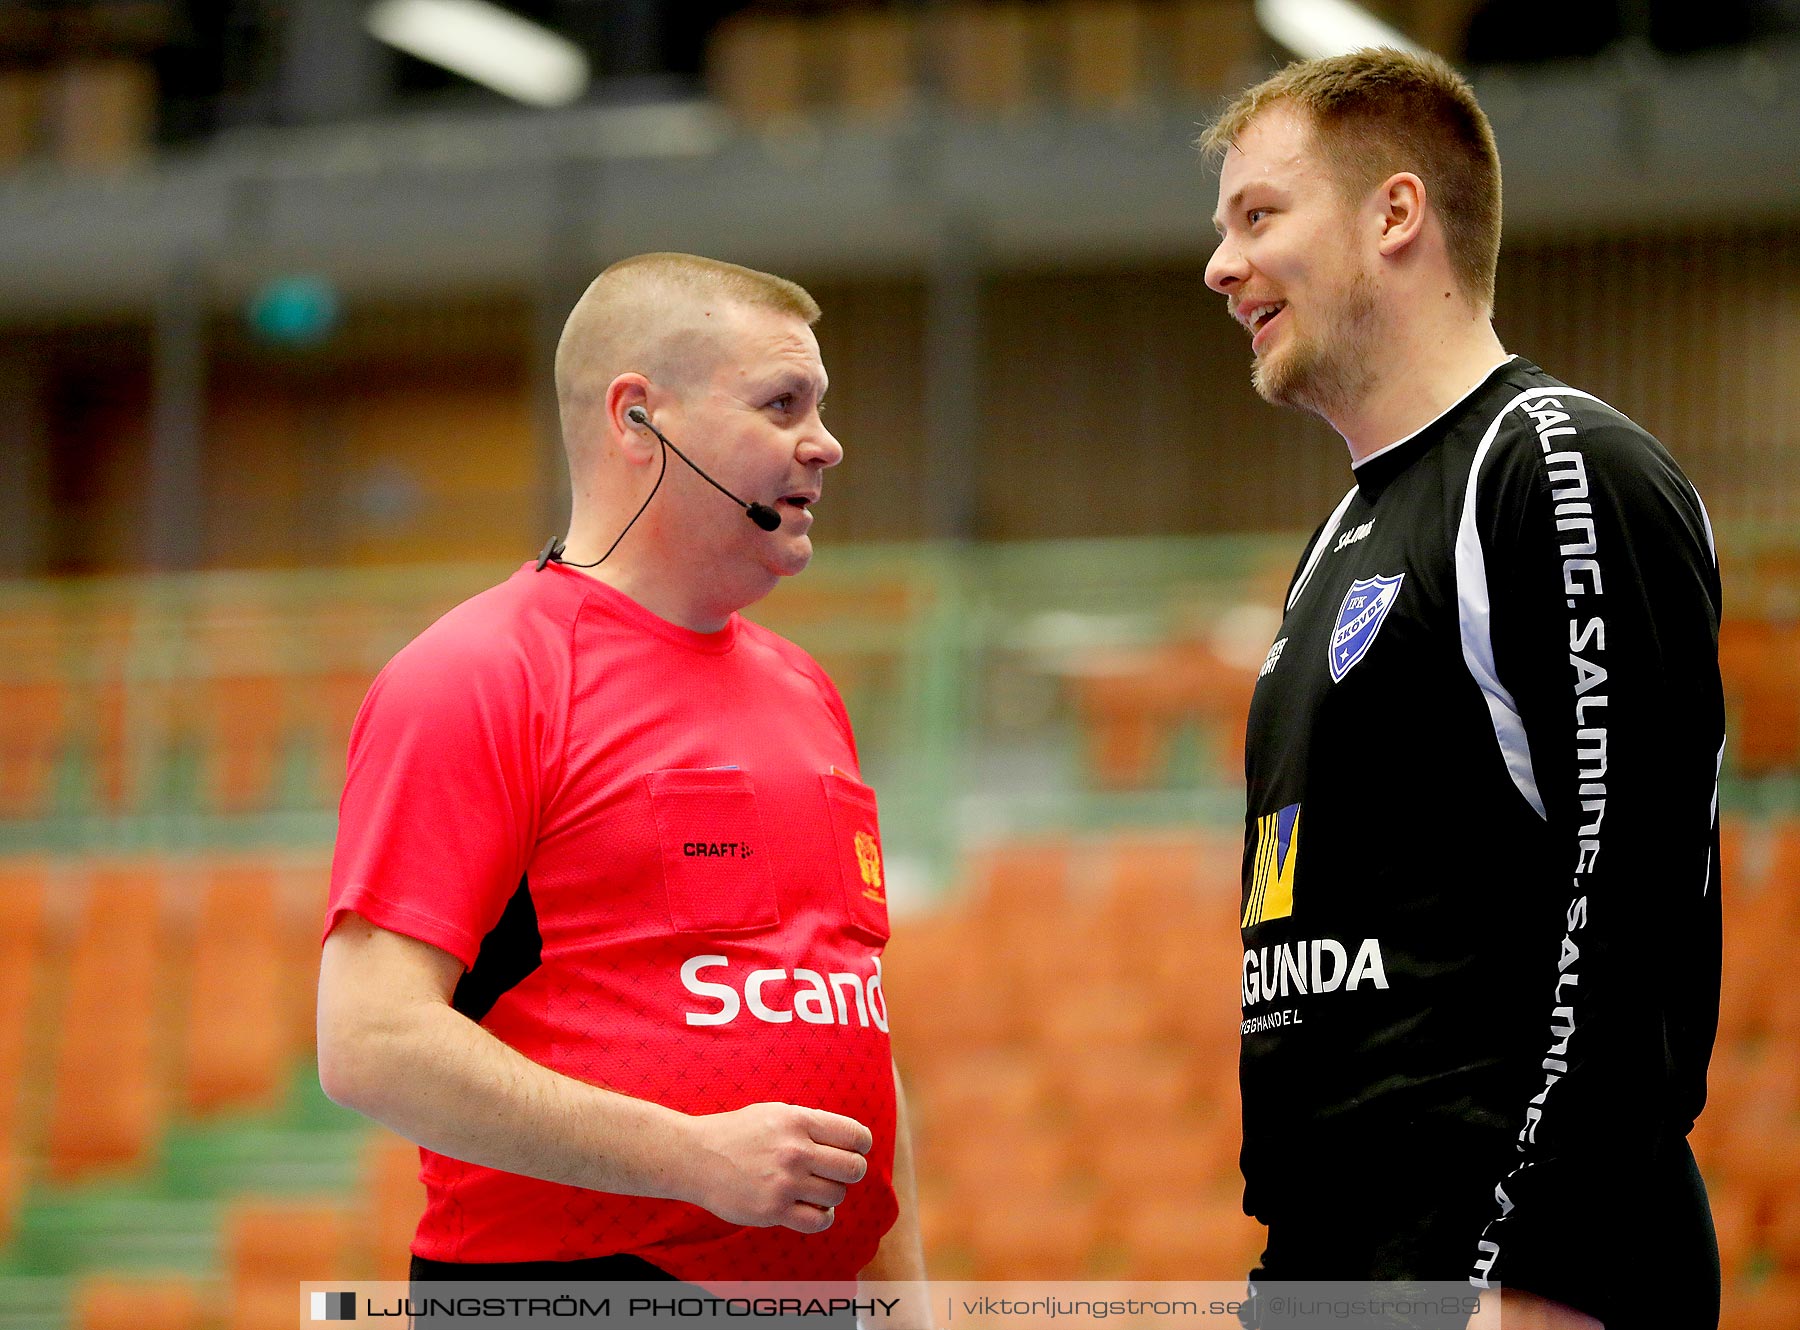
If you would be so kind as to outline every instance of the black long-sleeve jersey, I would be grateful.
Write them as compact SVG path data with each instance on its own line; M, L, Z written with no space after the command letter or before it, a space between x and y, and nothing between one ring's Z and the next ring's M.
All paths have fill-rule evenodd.
M1513 356L1430 426L1361 462L1352 489L1311 540L1289 588L1284 621L1257 682L1248 723L1241 1071L1247 1211L1270 1224L1273 1252L1286 1225L1319 1235L1306 1250L1385 1251L1368 1269L1318 1268L1285 1277L1463 1279L1510 1284L1607 1316L1619 1282L1668 1274L1635 1267L1633 1234L1658 1216L1671 1163L1701 1107L1717 1019L1720 965L1717 787L1725 724L1716 650L1721 596L1711 527L1698 495L1660 443L1617 411ZM1365 1228L1423 1215L1457 1268L1415 1269Z

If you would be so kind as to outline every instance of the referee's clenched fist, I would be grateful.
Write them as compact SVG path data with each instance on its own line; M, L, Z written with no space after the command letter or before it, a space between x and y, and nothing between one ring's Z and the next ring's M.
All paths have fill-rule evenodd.
M779 1225L804 1233L819 1233L833 1224L836 1207L844 1201L850 1187L866 1177L873 1138L868 1128L850 1117L789 1104L763 1103L695 1120L700 1168L709 1178L697 1200L704 1208L734 1223L763 1227Z

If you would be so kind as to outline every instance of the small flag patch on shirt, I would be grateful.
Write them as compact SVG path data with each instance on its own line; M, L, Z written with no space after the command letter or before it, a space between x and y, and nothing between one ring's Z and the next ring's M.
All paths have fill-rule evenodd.
M356 1319L355 1292L332 1292L316 1291L311 1293L311 1321L347 1321Z

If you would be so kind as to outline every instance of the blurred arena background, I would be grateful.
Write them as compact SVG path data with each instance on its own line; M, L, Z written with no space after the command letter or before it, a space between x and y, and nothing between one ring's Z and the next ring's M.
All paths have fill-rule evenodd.
M0 1327L286 1327L300 1278L400 1276L419 1199L412 1150L325 1101L310 1058L317 935L348 724L373 672L434 615L517 567L567 516L548 371L573 296L608 261L646 249L688 249L792 275L816 293L844 465L828 479L814 568L751 612L815 651L844 689L881 802L897 921L887 967L897 1049L913 1098L932 1269L956 1277L1238 1278L1260 1245L1237 1205L1236 1057L1242 716L1300 540L1348 484L1339 440L1253 398L1242 340L1203 285L1214 184L1187 143L1223 95L1287 57L1272 0L917 0L913 3L509 0L551 40L544 67L501 93L400 48L408 4L367 0L12 0L0 19ZM1385 0L1373 15L1471 70L1499 136L1508 182L1498 325L1506 344L1620 405L1668 443L1704 493L1718 529L1727 582L1726 980L1710 1107L1697 1132L1725 1254L1728 1325L1800 1326L1800 541L1800 4L1792 0ZM1314 3L1290 21L1323 36L1333 6Z

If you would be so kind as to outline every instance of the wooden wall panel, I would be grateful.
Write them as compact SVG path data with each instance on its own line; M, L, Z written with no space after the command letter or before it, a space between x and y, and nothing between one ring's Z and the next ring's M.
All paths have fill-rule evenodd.
M922 284L907 279L855 283L805 283L825 311L816 331L830 381L825 420L846 451L844 461L825 477L817 541L911 539L921 535L925 493L923 458L924 396L930 389L924 366L925 295ZM980 440L969 439L971 465L979 455Z
M973 477L979 538L998 539L1310 529L1351 483L1342 441L1315 419L1264 405L1249 388L1249 348L1194 264L995 274L984 285L980 408L958 453ZM449 345L413 344L402 321L311 365L223 350L208 375L206 561L214 568L525 557L541 543L524 320L487 320ZM1800 223L1741 231L1690 231L1509 245L1503 256L1496 323L1506 345L1619 407L1663 439L1700 486L1718 525L1750 525L1791 541L1800 530ZM827 479L820 542L919 538L925 517L925 287L917 277L810 282L826 313L817 330L832 382L826 419L846 447L846 462ZM149 413L146 338L98 329L83 337L42 337L55 566L72 572L140 566Z
M543 542L531 525L537 512L533 413L525 383L511 376L465 377L453 381L437 378L366 387L352 400L347 415L346 497L351 511L341 549L351 563L401 563L458 559L525 559Z
M1552 242L1509 248L1503 256L1496 323L1506 344L1558 376L1609 401L1662 439L1701 489L1716 522L1745 523L1775 531L1800 532L1800 227L1735 231L1704 231Z
M1249 388L1249 345L1195 268L1007 278L994 283L989 304L985 462L981 477L981 536L1004 539L1056 536L1142 535L1264 529L1311 529L1348 484L1347 456L1336 436L1308 417L1268 407Z
M270 386L231 382L214 393L205 428L206 531L203 557L208 568L300 568L331 560L337 545L335 495L339 477L338 450L324 421L334 404L327 399L304 402L293 393Z
M99 328L80 333L60 331L40 340L46 368L45 405L50 465L48 469L52 515L50 571L65 573L133 571L146 567L147 514L143 500L148 488L151 427L150 347L146 329Z
M446 363L409 370L342 368L323 378L304 373L223 384L215 391L207 429L207 565L213 567L282 567L526 557L548 533L535 533L533 422L523 374L511 367L483 371Z

